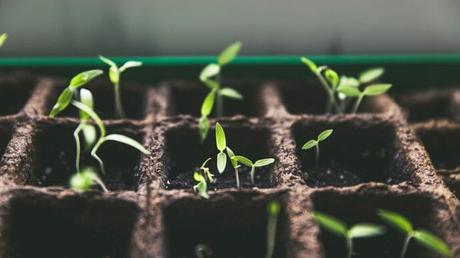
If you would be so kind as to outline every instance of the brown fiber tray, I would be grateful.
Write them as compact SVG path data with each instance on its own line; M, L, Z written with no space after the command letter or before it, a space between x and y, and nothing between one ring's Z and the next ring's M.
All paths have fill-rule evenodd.
M73 174L74 154L73 130L79 122L74 113L68 112L55 119L47 118L49 111L66 80L21 74L11 74L0 77L0 150L3 155L0 166L0 257L44 257L49 258L194 257L195 244L205 243L213 247L214 257L251 258L265 257L266 207L268 200L277 199L283 204L277 232L275 257L336 258L345 256L345 245L342 240L323 232L312 218L311 211L318 210L340 217L350 224L363 221L380 223L375 210L382 208L400 212L412 220L416 226L432 230L447 242L460 258L460 204L455 194L460 194L459 164L460 126L456 121L460 113L460 96L456 90L418 92L370 98L362 105L362 112L354 115L320 115L325 99L318 85L312 81L286 80L235 79L228 82L243 93L245 100L238 105L227 103L227 115L219 120L226 131L229 144L241 154L257 157L273 156L276 160L275 165L258 173L257 187L252 187L244 175L241 190L234 188L233 174L227 171L208 200L200 198L191 188L194 183L189 173L206 158L216 154L212 130L208 141L200 146L197 129L197 113L206 88L192 81L163 81L154 85L123 83L123 95L129 120L112 120L112 90L106 82L96 81L89 86L95 95L96 109L105 120L109 132L121 132L142 141L152 155L141 155L127 147L114 144L103 147L101 154L106 163L108 172L104 179L112 193L93 191L80 194L67 189L69 177ZM356 241L356 257L399 257L403 235L390 228L383 237ZM314 152L301 152L299 146L322 130L332 127L336 132L322 145L321 160L324 173L303 174L313 169ZM407 256L412 258L439 257L416 244L411 244ZM83 157L83 164L93 164L91 159Z

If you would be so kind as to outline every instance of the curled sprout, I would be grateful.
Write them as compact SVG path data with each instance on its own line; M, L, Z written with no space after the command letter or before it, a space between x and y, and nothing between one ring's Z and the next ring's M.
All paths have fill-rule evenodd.
M215 182L214 176L206 165L211 159L212 158L208 158L208 159L204 161L200 168L200 171L195 172L193 177L196 182L198 182L193 188L194 190L198 192L200 196L207 199L210 197L209 196L207 192L207 182L211 183Z
M347 252L347 258L351 258L353 254L353 239L357 238L372 237L378 236L384 234L386 230L384 227L378 225L366 223L362 223L356 224L348 228L345 223L338 219L332 216L319 212L314 212L313 215L314 219L325 229L331 233L344 238L346 240Z
M4 34L0 34L0 47L2 47L6 41L8 37L7 33L2 33Z
M447 244L439 238L426 230L420 229L415 230L411 222L405 217L400 214L395 212L381 209L378 212L379 217L391 226L397 229L406 235L401 253L400 258L404 258L409 244L410 240L413 239L425 247L442 255L446 257L452 257L453 255Z
M255 175L255 172L256 168L260 168L266 166L267 166L275 162L275 158L268 158L260 159L254 162L253 162L249 159L245 157L240 155L237 155L232 157L232 159L248 167L250 167L250 179L252 184L254 185L255 183L254 179Z
M203 68L199 76L200 81L210 90L206 96L201 106L201 116L199 122L199 133L202 143L206 139L209 128L209 120L208 118L214 108L217 117L221 117L224 113L223 101L223 97L240 100L244 97L239 92L232 88L221 85L221 69L235 59L239 52L242 46L241 42L235 42L223 50L218 57L217 63L212 63Z
M97 184L98 185L104 190L102 191L108 192L107 188L103 182L97 175L92 168L86 168L73 175L70 181L70 185L72 189L78 192L83 192L87 191L93 186Z
M319 166L320 152L319 143L325 140L333 133L333 129L329 129L320 133L317 137L317 139L313 139L308 141L302 146L302 150L307 150L312 148L315 147L316 153L316 165L317 169Z
M114 106L115 116L118 118L124 118L125 114L122 103L120 90L120 86L121 76L124 71L130 68L138 67L142 66L142 62L136 61L128 61L120 67L113 61L103 56L98 57L105 63L110 66L109 71L109 78L111 82L114 86Z

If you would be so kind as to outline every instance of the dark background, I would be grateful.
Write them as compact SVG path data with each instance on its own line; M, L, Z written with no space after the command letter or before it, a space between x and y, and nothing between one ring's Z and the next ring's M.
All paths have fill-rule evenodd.
M94 56L98 54L113 55L200 55L215 54L232 41L241 40L244 44L242 55L315 54L380 54L447 53L460 52L460 0L435 1L429 0L263 0L244 1L240 0L89 0L0 0L0 32L8 32L10 37L2 52L2 56Z

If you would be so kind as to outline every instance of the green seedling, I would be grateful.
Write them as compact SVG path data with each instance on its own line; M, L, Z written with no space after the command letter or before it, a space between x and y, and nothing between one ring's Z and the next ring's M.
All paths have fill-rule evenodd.
M53 107L50 113L49 117L54 117L64 110L71 104L74 93L81 87L85 85L95 78L103 74L103 70L88 70L90 71L85 71L78 74L72 78L68 86L62 92L58 98L57 102Z
M108 192L107 188L101 179L100 179L92 168L86 168L72 176L72 177L70 181L70 185L72 189L78 192L84 192L88 190L93 186L97 184L98 185L104 190L102 191Z
M93 125L88 123L90 119L89 115L86 112L80 111L80 123L75 130L73 134L76 144L76 156L75 161L76 171L79 172L80 170L80 159L81 151L80 134L82 131L85 144L85 149L89 149L96 143L97 137L96 129ZM93 109L94 106L92 93L90 91L85 89L80 89L80 101L84 104Z
M210 90L202 103L201 108L200 127L199 125L200 133L199 131L202 142L206 139L209 128L209 122L208 118L214 108L217 117L221 117L224 113L223 100L224 97L240 100L244 97L239 92L232 88L222 86L220 77L223 67L233 61L238 54L242 46L241 42L235 42L223 50L218 57L217 63L208 64L201 72L199 77L201 82Z
M275 249L276 231L278 219L278 217L281 207L279 201L274 200L270 202L269 202L267 206L268 217L267 228L267 245L266 258L272 258Z
M313 215L314 219L325 229L331 233L343 238L346 240L347 252L347 258L351 258L353 255L353 239L357 238L361 238L374 237L385 233L385 228L381 226L367 223L362 223L356 224L348 228L345 223L338 219L329 215L319 212L314 212Z
M0 47L2 47L7 39L8 37L7 33L4 33L0 35Z
M386 210L379 210L378 214L381 218L383 220L391 226L399 230L406 235L401 253L400 258L404 258L409 244L410 240L413 239L425 247L442 255L446 257L452 257L453 255L450 249L446 243L442 240L436 236L426 230L420 229L415 230L411 222L405 217L398 213Z
M113 141L125 144L132 147L136 149L144 154L150 154L150 152L145 149L144 146L135 140L126 136L119 134L111 134L107 135L106 127L101 119L93 109L83 103L76 101L72 101L72 105L84 112L88 114L89 116L95 123L99 129L99 138L94 146L91 151L91 156L97 160L100 166L101 172L105 175L105 170L104 163L101 158L97 154L97 152L101 146L105 143L109 141Z
M236 156L232 150L227 146L226 149L228 158L230 159L232 166L234 170L236 182L236 185L239 190L240 186L239 173L239 168L240 166L236 160L232 158Z
M338 91L348 97L356 97L357 99L353 107L352 112L352 113L356 113L364 97L369 96L375 96L383 94L387 92L392 86L391 84L375 84L373 85L368 86L363 90L362 91L357 87L356 87L348 85L343 85L339 87L338 86Z
M215 128L215 132L216 146L219 151L217 155L217 165L218 171L219 173L223 173L226 167L227 160L227 156L224 152L226 149L226 138L224 130L221 125L217 122Z
M317 169L319 167L320 155L320 150L319 146L320 142L324 141L325 140L333 133L333 129L329 129L322 132L318 135L316 140L314 139L308 141L302 146L302 150L307 150L312 148L315 147L316 153L316 165Z
M114 86L114 106L115 116L118 118L124 118L125 114L122 103L120 90L120 86L121 76L124 71L130 68L138 67L142 66L142 62L136 61L128 61L120 67L113 61L103 56L98 56L102 61L110 66L109 71L109 78L111 82Z
M301 62L305 64L310 70L318 79L328 96L326 107L326 113L331 113L334 111L337 113L342 113L341 109L337 102L335 97L337 88L340 80L338 74L333 70L325 66L318 67L314 62L309 59L305 57L301 57Z
M253 162L249 159L245 157L240 155L235 155L237 156L232 157L232 159L246 166L251 168L250 173L250 179L252 184L254 185L254 180L255 172L256 168L260 168L266 166L267 166L275 162L275 159L273 158L268 158L260 159L254 162Z
M195 172L194 175L194 180L198 182L193 188L194 190L198 192L200 196L207 199L210 197L209 196L207 192L207 182L211 183L215 182L214 176L206 165L211 159L212 158L208 158L208 159L204 161L200 168L200 171Z

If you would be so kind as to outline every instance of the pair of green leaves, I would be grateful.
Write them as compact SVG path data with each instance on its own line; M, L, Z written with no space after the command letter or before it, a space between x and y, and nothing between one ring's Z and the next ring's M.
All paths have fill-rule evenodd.
M383 94L387 92L392 86L391 84L376 84L368 86L362 91L357 87L349 85L344 85L339 87L338 90L339 92L344 94L349 97L371 96L375 96Z
M195 172L193 178L194 176L194 180L198 182L193 188L194 188L194 190L198 192L200 196L207 199L209 198L209 194L207 192L207 181L211 182L215 182L214 176L206 165L211 159L212 158L208 158L208 159L204 161L200 168L200 171Z
M452 253L450 249L446 243L436 236L426 230L420 229L415 230L411 222L405 217L398 213L386 210L379 210L378 215L387 223L393 227L399 230L407 236L408 241L413 238L420 244L431 250L439 253L447 257L452 257ZM407 249L407 246L403 247ZM403 250L403 254L406 252Z
M345 223L340 220L339 219L321 212L314 212L313 216L316 221L327 230L332 233L343 237L347 239L370 237L377 236L385 233L385 228L381 226L373 224L366 223L362 223L356 224L348 228Z
M82 72L73 77L68 85L59 96L57 102L53 107L50 113L49 117L54 117L67 108L71 102L74 94L77 89L85 85L97 77L104 73L102 70L99 70L90 70Z
M116 63L113 61L101 55L100 54L99 58L110 67L109 70L109 77L110 81L114 84L118 84L120 81L121 74L126 70L130 68L138 67L142 66L142 62L136 61L128 61L124 63L121 67L118 67Z
M302 147L303 150L307 150L317 146L319 145L319 143L325 140L333 133L333 129L327 129L329 130L325 130L318 135L317 138L318 139L312 139L306 142Z
M221 125L217 122L215 128L216 147L220 151L217 155L217 165L218 171L219 173L223 173L226 167L227 161L227 156L224 151L225 151L227 146L225 133L224 130Z
M255 185L255 180L254 180L256 168L259 168L267 166L275 162L275 158L265 158L257 160L254 162L252 161L248 158L241 155L236 155L231 158L231 159L248 167L250 167L250 175L251 183Z
M7 39L8 37L7 33L4 33L0 35L0 47L2 47Z

